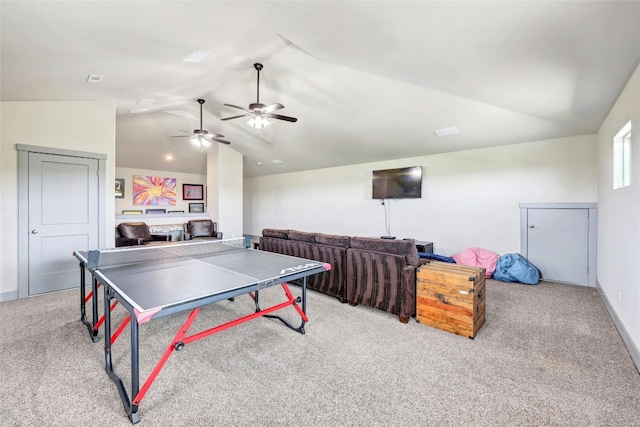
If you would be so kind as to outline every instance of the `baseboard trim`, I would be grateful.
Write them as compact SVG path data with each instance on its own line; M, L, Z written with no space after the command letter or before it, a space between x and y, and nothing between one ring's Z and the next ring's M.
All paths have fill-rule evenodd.
M17 291L4 292L0 293L0 302L9 301L18 299L18 291L16 290Z
M629 335L603 290L598 281L596 281L596 288L609 314L612 319L617 330L630 354L631 358L635 365L637 371L640 375L640 351Z

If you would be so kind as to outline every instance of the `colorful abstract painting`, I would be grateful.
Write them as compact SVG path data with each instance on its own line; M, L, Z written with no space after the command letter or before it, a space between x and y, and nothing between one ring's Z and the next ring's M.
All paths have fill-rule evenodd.
M176 178L168 178L145 176L134 175L133 186L133 201L134 205L176 205Z

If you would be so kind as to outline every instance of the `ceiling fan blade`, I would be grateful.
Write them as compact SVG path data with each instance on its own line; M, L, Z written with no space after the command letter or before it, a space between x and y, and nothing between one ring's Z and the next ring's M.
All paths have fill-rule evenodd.
M222 121L229 120L242 117L248 116L251 114L243 114L241 115L240 115L224 118L221 119Z
M191 135L177 135L175 136L171 136L174 137L189 137L189 138L193 136Z
M192 134L192 131L186 131L179 129L177 131L185 133Z
M297 120L297 118L286 116L281 115L277 114L269 114L265 116L268 117L281 120L292 122L296 122Z
M284 108L284 107L282 104L276 103L262 108L262 111L266 113L270 113L277 110Z
M246 111L249 111L245 108L241 107L235 105L229 104L223 104L223 105L234 108Z
M218 142L229 143L226 141L220 139L225 137L221 134L210 134L210 133L206 135L205 138L208 141L216 141Z
M221 143L228 145L232 144L229 141L223 140L216 138L213 139L213 140L218 142Z

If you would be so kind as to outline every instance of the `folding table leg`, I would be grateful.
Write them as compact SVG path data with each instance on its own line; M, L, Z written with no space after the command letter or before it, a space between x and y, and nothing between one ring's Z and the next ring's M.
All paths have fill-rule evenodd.
M84 262L80 262L80 302L81 316L81 320L86 326L91 337L93 337L93 326L88 320L86 314L86 304L87 300L86 291L86 274Z
M99 285L96 277L94 275L92 278L92 316L93 316L91 336L93 342L99 342L98 331L95 327L98 321L98 303L99 305L98 296L98 289Z
M122 380L116 373L113 366L111 351L112 340L111 325L111 318L110 301L113 297L112 290L106 285L104 285L104 331L105 337L104 341L105 361L105 370L111 380L115 383L125 410L134 425L140 421L138 410L138 405L134 405L127 393L126 388ZM135 396L139 390L139 354L138 350L139 346L138 327L137 321L134 320L130 322L131 328L131 387L132 395Z
M280 283L287 297L301 317L301 324L297 327L293 326L290 322L278 315L267 314L263 317L278 319L288 327L293 330L302 334L305 334L304 326L308 319L306 315L306 276L302 282L302 288L301 297L296 298L293 296L286 283ZM256 303L257 311L259 311L257 294L257 290L255 299ZM298 306L298 302L302 304L302 309Z

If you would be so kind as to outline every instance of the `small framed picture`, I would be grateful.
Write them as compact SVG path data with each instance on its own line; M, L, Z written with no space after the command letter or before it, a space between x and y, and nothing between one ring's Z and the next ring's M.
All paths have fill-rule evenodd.
M189 203L189 213L203 213L204 211L204 203Z
M115 181L115 198L124 198L124 191L125 181L124 179L116 178Z
M192 184L183 184L183 200L203 200L203 196L204 192L203 189L204 185Z

